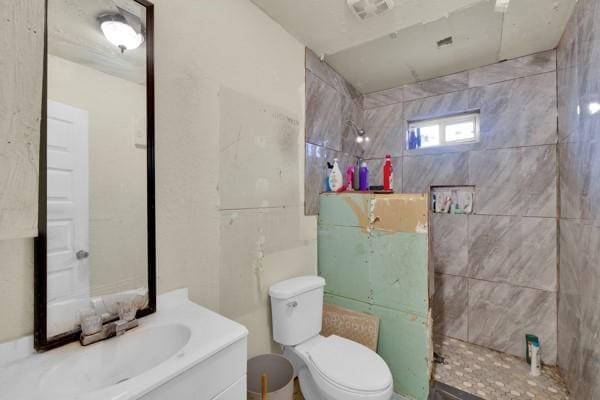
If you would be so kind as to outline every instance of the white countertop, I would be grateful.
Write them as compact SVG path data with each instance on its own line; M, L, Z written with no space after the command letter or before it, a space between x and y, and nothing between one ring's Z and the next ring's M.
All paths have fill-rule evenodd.
M83 348L78 341L44 353L34 354L0 367L0 400L13 400L54 399L58 395L49 393L53 391L51 382L47 382L48 376L57 365L74 356L81 362L86 359L85 354L96 346L105 346L107 359L118 348L119 340L128 336L130 341L148 329L162 326L183 325L190 329L191 334L186 344L170 358L150 369L121 383L82 394L74 394L67 397L60 395L60 399L111 400L136 399L234 343L245 338L249 334L245 327L205 308L190 302L187 298L187 290L181 289L158 297L157 313L140 319L140 326L119 337L113 338ZM104 347L100 347L94 353L102 355ZM0 349L0 355L8 356L6 350ZM149 353L154 349L146 348ZM109 341L114 343L108 347ZM135 358L130 361L135 364ZM15 349L20 346L15 344Z

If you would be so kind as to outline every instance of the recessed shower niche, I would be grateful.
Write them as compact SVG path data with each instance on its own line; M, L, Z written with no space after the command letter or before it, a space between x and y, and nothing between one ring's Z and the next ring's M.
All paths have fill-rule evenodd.
M435 186L430 189L431 197L431 212L438 214L472 214L474 211L474 202L475 186Z

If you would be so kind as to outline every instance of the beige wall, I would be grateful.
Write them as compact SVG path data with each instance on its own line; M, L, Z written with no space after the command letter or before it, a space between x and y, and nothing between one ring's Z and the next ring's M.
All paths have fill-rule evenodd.
M222 199L230 194L228 183L234 176L225 174L219 182L219 167L232 160L220 155L219 140L221 105L218 95L228 88L255 102L286 110L286 115L303 117L304 89L304 47L247 0L192 2L182 0L157 0L156 5L157 173L159 291L189 286L192 299L245 324L250 330L250 355L271 350L268 302L266 292L270 282L316 271L316 230L314 217L303 217L300 187L303 183L303 120L298 127L294 167L298 176L293 194L282 199L276 191L293 189L268 180L270 189L259 205L249 200L222 205ZM247 165L257 173L236 189L242 194L252 191L260 176L281 166L263 159L261 165ZM256 132L243 130L242 135L253 135L245 140L259 140ZM286 147L271 146L270 152L284 152Z
M37 233L37 186L39 135L42 95L43 47L43 0L32 0L22 1L0 0L0 99L0 240L31 237ZM0 260L6 259L0 253Z
M9 239L31 237L37 233L37 190L39 131L41 104L43 53L43 0L14 1L10 0L0 0L0 52L2 59L0 63L0 319L0 341L15 338L31 332L33 325L33 239Z
M55 56L50 55L48 59L48 99L88 111L89 161L89 198L91 295L99 295L147 286L146 167L146 149L135 146L134 133L138 123L141 129L145 129L146 104L146 87Z
M240 321L250 328L250 354L271 350L267 289L271 282L297 275L316 272L316 222L314 217L304 217L302 211L303 159L304 47L247 0L224 0L216 2L197 2L185 0L156 0L155 19L157 202L157 232L158 284L160 293L179 287L189 287L192 300ZM222 209L219 176L220 157L219 148L220 110L219 94L225 86L259 103L270 105L298 118L296 157L297 189L273 206L237 203L233 209ZM14 303L19 297L24 305L1 310L3 321L24 321L17 327L1 324L0 341L30 333L33 320L31 302L31 241L24 241L18 246L0 242L0 282L4 285L5 276L14 281L5 283L15 291L0 290L0 304ZM278 182L270 182L271 191L266 194L267 199L277 197ZM263 169L275 169L280 166L266 162L257 171L257 178ZM250 178L244 191L255 185L257 180ZM272 147L272 151L287 151L285 146ZM2 255L11 253L11 262L7 263ZM241 223L228 224L232 216Z

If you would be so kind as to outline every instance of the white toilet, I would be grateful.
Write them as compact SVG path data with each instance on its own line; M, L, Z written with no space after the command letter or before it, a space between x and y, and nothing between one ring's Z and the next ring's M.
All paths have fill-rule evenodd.
M393 382L391 373L385 361L376 353L361 344L336 336L324 337L319 335L322 325L323 291L325 279L315 276L304 276L280 282L270 287L269 293L271 298L272 310L273 339L284 346L284 355L291 360L299 377L302 392L306 400L389 400L393 392Z

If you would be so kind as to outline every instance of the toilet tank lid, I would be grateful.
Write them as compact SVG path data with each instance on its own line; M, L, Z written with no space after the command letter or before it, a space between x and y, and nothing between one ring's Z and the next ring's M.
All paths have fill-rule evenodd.
M301 277L294 278L279 282L271 286L269 290L269 294L272 298L279 299L287 299L318 288L325 286L325 279L318 276L303 276Z

